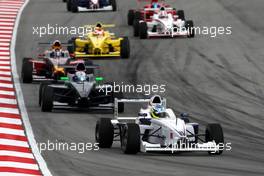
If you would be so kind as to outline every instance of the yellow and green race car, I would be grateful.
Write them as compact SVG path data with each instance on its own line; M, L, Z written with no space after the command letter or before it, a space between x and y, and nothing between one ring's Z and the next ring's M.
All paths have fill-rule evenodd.
M116 34L110 32L106 30L103 29L107 27L112 27L115 25L103 25L99 23L95 25L87 25L86 28L90 27L88 28L92 29L83 37L71 38L68 42L69 46L68 47L69 52L74 55L75 58L103 58L114 57L129 58L130 54L130 48L129 39L126 37L119 38L114 35Z

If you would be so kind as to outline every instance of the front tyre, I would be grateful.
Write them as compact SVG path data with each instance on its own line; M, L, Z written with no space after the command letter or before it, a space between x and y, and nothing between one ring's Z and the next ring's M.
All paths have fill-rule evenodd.
M43 89L41 104L41 108L42 112L51 112L53 108L53 100L54 92L52 87L46 86Z
M78 0L70 0L71 4L71 12L76 13L78 12Z
M147 23L146 22L142 22L140 23L139 24L139 33L140 39L146 39L148 36L148 30Z
M194 24L192 20L188 20L187 22L186 20L186 24L185 27L187 31L188 29L188 38L194 38L195 37L195 33Z
M124 37L122 41L121 39L120 48L121 46L121 51L120 52L121 58L129 58L130 54L130 45L128 37Z
M139 35L139 20L135 20L134 18L133 25L133 33L134 37L138 37Z
M22 68L22 74L21 72L22 82L25 83L32 83L33 79L33 74L32 76L33 68L33 64L30 60L32 59L30 58L25 58L23 59Z
M43 82L40 84L39 91L39 105L41 108L42 98L43 92L43 88L50 84L50 82Z
M126 154L137 154L140 150L140 129L138 125L138 124L133 123L129 123L122 127L121 136L121 145L122 151Z
M111 122L111 119L107 118L102 118L98 120L96 124L95 137L97 143L99 143L99 147L104 148L111 148L112 144L113 144L114 132L114 128Z
M112 9L113 11L117 11L117 5L116 0L109 0L110 4L112 5Z
M66 3L66 5L67 11L71 12L71 6L72 2L71 1L73 0L67 0Z
M212 124L208 124L206 128L205 135L205 140L206 142L210 142L215 141L215 143L218 145L219 144L223 145L224 143L224 137L222 128L220 124L214 123ZM223 150L223 149L218 150L220 151L212 152L207 152L211 155L218 155L222 154Z

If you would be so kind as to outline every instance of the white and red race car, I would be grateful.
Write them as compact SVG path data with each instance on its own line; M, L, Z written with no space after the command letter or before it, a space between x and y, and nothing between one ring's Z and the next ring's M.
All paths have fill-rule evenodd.
M134 36L138 36L142 39L144 39L154 37L187 37L192 38L196 35L195 34L194 24L192 20L187 20L187 21L183 19L178 17L178 15L173 15L172 13L168 13L169 8L160 7L162 8L158 9L152 17L152 20L148 21L142 20L135 21L133 26L134 30Z

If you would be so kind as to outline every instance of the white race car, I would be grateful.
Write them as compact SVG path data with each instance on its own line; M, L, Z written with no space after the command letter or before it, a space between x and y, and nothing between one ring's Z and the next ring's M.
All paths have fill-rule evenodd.
M79 12L90 11L116 11L117 9L117 7L116 0L66 0L67 4L66 6L68 11L70 11L74 13Z
M208 124L204 133L199 135L199 124L195 123L190 123L185 113L181 117L177 117L171 108L166 108L166 99L162 99L157 94L150 99L115 99L115 113L114 119L102 118L97 121L96 127L95 138L101 148L110 148L114 141L120 141L123 152L127 154L135 154L139 152L168 152L193 151L205 151L211 154L220 154L223 152L224 138L222 129L220 124ZM140 109L137 117L120 117L118 114L118 103L144 103L148 102L148 107ZM160 110L156 111L158 106Z
M176 37L183 36L191 38L193 38L195 35L194 25L192 20L185 21L185 19L181 19L178 15L173 15L172 13L168 13L168 8L161 7L160 9L156 11L152 17L152 20L135 20L133 25L134 31L134 36L138 36L142 39L144 39L154 37Z

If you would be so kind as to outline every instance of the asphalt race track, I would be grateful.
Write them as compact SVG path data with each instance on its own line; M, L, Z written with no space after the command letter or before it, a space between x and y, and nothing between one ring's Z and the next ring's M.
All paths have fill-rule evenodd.
M232 150L224 152L221 156L209 156L205 153L156 154L123 155L117 143L112 149L101 149L97 151L90 151L80 154L75 151L60 151L44 152L43 155L50 169L54 176L85 176L89 175L130 176L153 176L186 175L190 176L209 175L221 176L238 175L264 175L263 165L264 161L264 116L264 52L263 48L264 38L264 2L260 0L185 0L169 1L178 9L184 9L188 19L193 19L196 26L232 26L232 35L224 35L212 38L208 35L198 35L193 39L167 39L141 40L133 37L132 27L127 26L126 16L128 9L137 7L135 0L118 0L118 10L115 14L111 12L101 13L85 13L73 14L66 11L65 3L60 0L31 0L23 13L18 31L18 35L16 51L18 72L20 73L22 58L37 55L37 42L44 42L56 40L67 41L70 37L63 35L57 36L53 35L41 37L33 34L32 26L44 26L48 24L68 26L80 26L97 22L117 24L113 31L119 36L129 36L131 44L131 58L127 60L96 61L101 67L103 75L110 81L126 82L132 84L166 84L166 91L163 95L167 97L169 106L180 112L189 112L192 116L191 120L198 122L204 125L209 122L218 122L222 124L225 136L225 142L232 142ZM87 112L56 110L51 113L42 113L38 105L38 84L21 84L26 105L37 142L55 141L70 142L94 142L94 129L96 120L102 117L112 117L111 113L96 111Z

